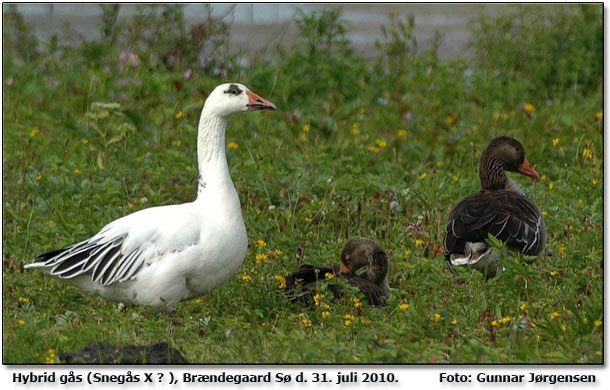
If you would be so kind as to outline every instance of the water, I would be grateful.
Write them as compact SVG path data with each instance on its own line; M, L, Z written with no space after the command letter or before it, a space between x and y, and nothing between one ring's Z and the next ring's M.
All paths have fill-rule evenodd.
M366 57L374 57L376 53L374 47L375 41L381 39L381 25L388 23L390 12L405 20L412 14L415 18L415 33L420 47L425 48L436 29L444 35L438 54L440 58L449 58L463 55L470 35L466 24L482 10L488 13L494 14L509 6L488 4L335 4L325 5L287 4L211 4L213 16L220 16L229 12L226 20L231 22L231 40L233 44L247 51L257 51L276 44L290 44L297 30L293 18L298 8L309 11L323 7L343 9L342 17L350 23L351 29L348 38L352 43L352 47ZM39 39L45 40L54 34L61 35L67 21L75 33L75 37L90 40L100 38L101 10L97 4L20 4L15 6L25 19ZM205 6L198 4L186 4L184 10L185 20L190 24L200 23L208 15ZM119 17L126 18L134 16L137 12L137 5L121 4Z

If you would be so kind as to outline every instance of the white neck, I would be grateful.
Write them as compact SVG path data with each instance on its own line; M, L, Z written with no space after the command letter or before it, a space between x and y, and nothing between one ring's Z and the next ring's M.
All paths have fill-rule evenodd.
M202 111L198 128L198 133L197 146L199 179L198 182L198 199L210 191L216 191L219 187L223 189L228 185L234 192L234 187L230 177L225 148L225 131L227 122L226 118L218 116L219 115L206 111L204 107Z

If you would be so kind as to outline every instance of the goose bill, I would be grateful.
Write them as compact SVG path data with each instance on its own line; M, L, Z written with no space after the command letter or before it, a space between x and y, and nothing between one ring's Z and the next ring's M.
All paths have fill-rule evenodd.
M532 178L532 179L537 180L539 179L539 175L537 172L531 165L525 157L523 161L523 162L520 167L519 166L518 172L522 174Z
M250 91L246 91L249 101L247 105L248 111L259 110L275 110L276 106L272 103L265 99Z
M339 271L341 273L350 273L351 271L345 264L341 263Z

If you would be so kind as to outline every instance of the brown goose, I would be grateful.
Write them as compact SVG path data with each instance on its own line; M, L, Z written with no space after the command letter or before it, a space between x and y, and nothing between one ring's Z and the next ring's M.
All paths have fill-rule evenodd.
M450 267L464 265L480 270L488 278L495 276L500 264L500 257L488 247L486 240L490 234L505 242L508 249L528 255L540 255L544 249L546 240L546 229L543 217L539 209L523 192L517 184L506 176L505 171L514 171L535 179L540 178L537 172L526 159L524 149L520 142L510 137L503 136L492 139L480 158L479 165L479 174L482 190L468 196L456 205L450 214L444 241L445 257L451 270L456 272Z
M359 237L354 237L347 242L342 251L340 265L326 266L315 266L307 264L303 265L295 272L286 277L286 287L284 293L292 303L302 302L310 303L319 283L335 276L358 288L370 304L377 306L384 306L389 295L389 287L387 279L388 267L388 261L386 253L378 243L370 239ZM334 298L343 295L339 285L330 284L326 287L333 292ZM354 273L365 266L369 266L366 270L359 274Z

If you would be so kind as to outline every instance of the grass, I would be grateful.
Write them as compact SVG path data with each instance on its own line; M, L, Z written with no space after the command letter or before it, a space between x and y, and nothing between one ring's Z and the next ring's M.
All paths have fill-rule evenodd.
M103 42L53 48L51 44L21 53L27 45L11 45L11 39L32 43L17 15L3 15L16 22L5 32L3 117L3 363L57 363L56 351L74 351L95 340L118 344L146 344L165 340L193 363L603 363L603 87L582 91L571 78L560 88L554 78L548 90L538 88L541 80L502 80L492 71L476 67L467 59L437 61L432 54L414 52L410 27L399 23L380 45L377 64L366 63L349 50L338 10L299 16L300 37L311 43L304 52L298 40L292 48L278 50L272 58L257 58L245 72L220 59L212 65L226 70L227 77L211 77L207 70L190 66L168 68L154 59L163 57L152 49L125 45L124 53ZM233 117L227 130L228 156L232 176L239 194L251 245L243 266L229 282L204 297L179 304L176 315L151 313L145 308L129 307L125 309L35 271L24 272L23 266L37 255L84 239L112 220L142 208L192 201L196 188L195 138L199 112L207 91L227 79L241 81L277 105L279 110ZM519 256L503 258L506 271L486 282L477 272L462 271L456 278L447 271L441 251L445 221L453 204L478 188L477 159L491 137L507 134L520 140L542 178L537 182L511 175L544 212L548 231L547 255L528 266ZM342 245L354 234L374 238L389 252L392 294L388 307L380 311L347 299L335 303L325 298L311 309L292 305L281 294L281 277L297 269L299 263L337 263ZM120 107L93 108L93 102L118 102ZM319 75L314 87L303 81Z

